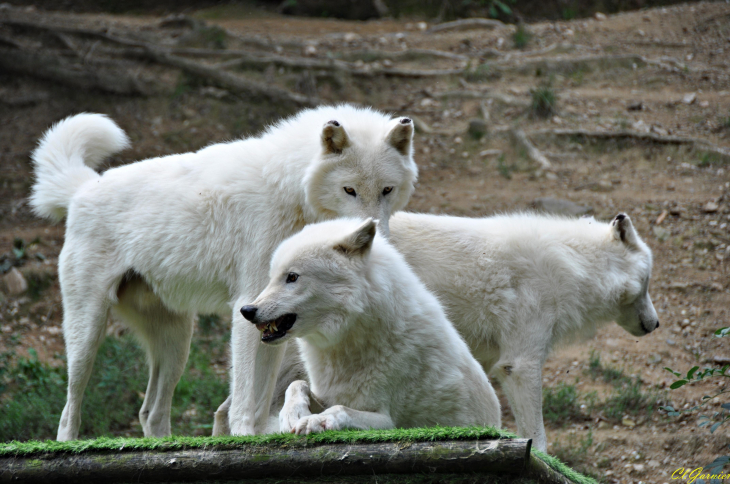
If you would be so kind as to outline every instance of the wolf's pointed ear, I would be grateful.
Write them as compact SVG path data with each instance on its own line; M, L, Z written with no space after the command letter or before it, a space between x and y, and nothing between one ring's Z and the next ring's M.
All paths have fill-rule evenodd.
M631 221L630 217L624 213L620 213L611 221L612 231L615 239L619 240L630 247L637 247L638 236Z
M323 148L325 154L336 154L341 153L343 149L349 145L349 139L343 126L337 120L331 120L324 125L321 137Z
M376 228L377 222L370 218L344 239L334 246L334 249L348 256L364 256L370 251L376 232Z
M392 146L402 155L406 156L410 154L411 145L414 131L413 126L413 122L410 118L404 117L399 119L397 124L389 133L386 138L388 143Z

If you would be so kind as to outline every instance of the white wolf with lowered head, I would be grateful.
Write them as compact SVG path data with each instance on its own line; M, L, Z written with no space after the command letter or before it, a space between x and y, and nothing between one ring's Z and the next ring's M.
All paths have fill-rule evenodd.
M592 335L603 322L615 321L633 336L644 336L660 326L648 290L652 267L652 252L639 236L627 214L619 214L609 223L598 222L592 218L571 219L526 213L475 219L407 213L399 213L391 219L391 241L431 291L438 296L451 320L485 370L495 375L502 385L516 419L519 435L532 439L535 447L545 452L547 444L542 415L542 369L549 352L556 345Z
M46 133L33 155L36 177L30 202L38 215L57 220L67 217L65 242L58 261L64 312L63 328L68 362L68 392L58 431L59 441L78 438L81 402L99 344L103 338L110 308L133 328L147 351L151 375L139 415L145 436L169 436L171 396L187 362L195 313L219 313L233 310L231 431L235 434L252 434L265 429L277 370L281 362L283 347L261 346L257 329L242 319L238 309L266 287L270 256L279 243L308 224L342 216L379 218L386 231L390 214L405 206L413 190L418 171L412 157L413 122L407 118L391 118L373 110L344 105L306 110L273 126L259 136L210 146L198 151L150 159L97 173L94 169L106 157L128 146L128 138L116 124L101 114L82 114L62 120Z
M311 384L312 402L307 382L294 381L286 392L286 402L280 413L279 430L304 434L345 428L372 429L442 425L452 426L485 425L500 426L499 403L486 375L470 353L466 344L447 319L440 304L415 275L401 256L376 230L375 222L348 219L331 221L305 227L300 233L282 243L273 256L269 284L253 303L241 308L242 314L262 332L262 341L269 345L279 345L295 337ZM310 414L310 406L325 408L321 413Z

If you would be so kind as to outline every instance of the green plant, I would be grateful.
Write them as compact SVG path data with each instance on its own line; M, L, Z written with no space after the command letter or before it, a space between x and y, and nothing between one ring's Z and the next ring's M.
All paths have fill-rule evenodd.
M621 369L610 366L604 366L601 362L599 353L592 349L589 356L589 368L584 372L591 376L594 380L600 377L607 383L613 384L615 386L633 382L631 378L625 375Z
M126 435L142 436L141 427L135 421L144 396L148 374L144 353L130 336L119 338L107 338L99 349L97 361L83 401L81 437ZM31 349L28 358L13 358L12 354L0 355L2 366L0 373L0 441L54 438L66 397L67 380L65 367L54 367L40 361L35 351ZM228 396L228 386L225 376L216 374L210 362L223 357L225 348L217 339L212 342L193 341L187 368L177 387L173 400L172 417L173 432L187 434L210 433L212 411Z
M570 7L567 7L563 9L561 13L563 20L571 20L575 18L577 14L577 13L575 9Z
M544 118L550 117L555 113L557 98L552 88L549 84L543 84L530 91L532 99L531 104L531 112L536 116Z
M679 372L668 367L663 368L679 379L670 385L670 389L674 390L686 385L713 379L730 378L730 365L726 364L719 368L705 368L700 370L699 366L692 367L684 376ZM724 403L720 405L720 410L708 415L700 415L698 419L698 428L709 427L710 433L714 433L718 428L730 420L730 403ZM730 390L721 389L712 395L704 395L699 404L688 409L677 409L669 405L659 407L670 416L679 416L684 413L688 414L701 410L713 400L725 394L729 394ZM710 474L718 474L730 460L730 456L720 456L704 467ZM713 337L720 338L730 336L730 327L722 327L714 332Z
M588 416L581 410L578 394L574 385L568 385L564 383L560 383L554 388L547 387L543 389L543 417L545 421L557 424L563 424L569 421L582 420Z
M505 155L501 154L498 158L497 163L497 169L500 175L506 179L510 180L512 177L512 172L516 170L514 163L509 165L505 163Z
M513 43L516 48L521 49L525 48L529 42L532 36L531 32L523 25L525 24L520 23L515 31L512 36Z

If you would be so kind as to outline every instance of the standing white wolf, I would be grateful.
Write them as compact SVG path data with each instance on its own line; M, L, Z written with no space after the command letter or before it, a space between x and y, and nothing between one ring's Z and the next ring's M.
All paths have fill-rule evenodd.
M151 159L98 173L93 170L104 158L126 147L129 141L121 129L104 115L82 114L63 120L47 132L33 156L37 179L30 202L37 214L57 220L67 216L66 240L59 258L59 278L63 296L64 318L63 326L68 366L68 394L58 430L58 440L76 439L79 433L81 401L99 345L104 337L108 311L113 308L137 333L149 353L150 378L139 418L146 436L170 435L170 409L173 392L187 361L195 313L234 311L232 345L233 356L231 429L234 434L252 434L264 428L283 348L261 346L256 328L242 319L237 309L254 298L266 284L270 256L280 242L307 224L342 216L379 218L386 228L391 213L406 206L418 174L412 155L413 123L407 118L391 119L376 111L343 106L307 110L272 127L258 137L213 145L196 152Z
M296 337L310 381L313 395L326 410L312 416L307 382L296 381L288 388L286 402L280 414L279 430L308 433L347 428L373 429L442 425L452 426L483 425L501 426L499 402L483 370L470 353L466 344L447 319L440 304L411 270L403 258L385 239L377 235L374 221L336 220L305 227L301 232L281 244L272 259L269 284L253 303L240 309L242 314L262 332L262 342L275 346Z
M532 439L535 447L544 451L547 445L542 415L542 369L549 352L555 345L591 335L604 322L614 321L634 336L644 336L660 325L648 291L652 267L652 253L635 231L629 216L618 214L610 224L598 222L592 218L572 219L537 215L528 213L477 219L401 213L391 219L391 242L399 250L428 288L438 296L451 320L469 345L473 354L487 372L492 371L504 388L517 423L519 435Z

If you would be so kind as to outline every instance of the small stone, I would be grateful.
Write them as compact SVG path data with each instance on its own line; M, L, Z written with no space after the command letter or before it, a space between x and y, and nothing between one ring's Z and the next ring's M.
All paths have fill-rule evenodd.
M670 231L662 227L657 226L653 226L655 227L652 227L652 231L655 237L661 242L663 242L668 239L671 234Z
M646 133L650 131L650 127L642 120L638 120L638 121L632 124L632 128L637 131Z
M699 104L700 107L705 108L709 107L710 104L709 101L704 100L706 101L701 101Z
M702 208L702 210L706 213L715 213L719 210L719 206L716 202L712 201L708 201Z
M425 22L421 21L416 24L417 29L421 31L423 31L427 30L428 26L429 25Z
M667 345L672 346L676 345L676 343L675 341L671 339L667 339L666 342Z
M463 141L461 137L457 136L454 140L454 143L457 144L461 144Z
M689 105L695 102L697 97L696 93L689 93L685 95L684 94L682 101L684 103Z
M357 34L353 32L348 32L344 34L343 39L346 42L353 42L357 40L360 36Z
M564 122L563 121L559 116L553 116L551 119L551 121L555 124L560 125Z
M720 365L726 365L730 364L730 357L728 356L717 356L717 355L713 357L713 362Z
M315 45L311 44L308 44L304 46L302 53L305 57L310 57L316 55L317 51L317 49Z
M593 211L592 207L580 205L574 202L567 200L546 197L544 198L538 198L533 201L531 205L533 208L550 213L572 215L582 215Z
M621 422L623 423L621 424L632 429L636 426L636 422L632 419L627 417L623 417Z
M563 32L565 36L570 37L574 36L574 31L571 29L567 29Z
M643 472L645 468L646 467L642 464L635 464L634 463L633 468L636 472Z
M468 130L469 135L476 139L478 139L482 137L486 134L487 130L487 124L483 119L475 118L469 121L469 125Z
M668 131L656 125L652 125L650 131L660 135L661 136L666 136L668 135Z
M389 68L393 66L393 62L392 61L388 59L384 59L382 63L383 65L383 67Z
M610 191L613 189L613 185L611 181L610 180L602 179L597 184L597 190L602 191Z
M647 462L647 464L650 468L654 469L660 466L661 465L659 461L652 459Z
M8 273L3 276L2 280L6 290L9 295L14 296L21 294L28 289L28 284L25 278L17 268L13 267Z
M596 12L594 15L594 18L598 21L603 21L607 19L606 15L600 12Z
M503 154L503 151L498 149L486 149L488 150L481 151L479 154L480 157L492 157L499 156Z
M639 29L637 32L639 36L644 37L646 34L643 30Z
M605 429L609 427L609 424L606 422L602 420L598 423L598 424L597 428L600 430Z
M662 357L658 354L654 353L656 354L651 354L648 358L648 362L653 365L660 363L662 361Z

